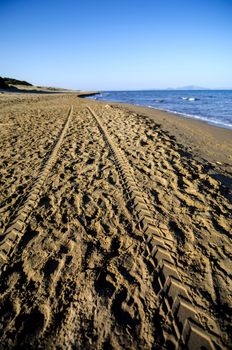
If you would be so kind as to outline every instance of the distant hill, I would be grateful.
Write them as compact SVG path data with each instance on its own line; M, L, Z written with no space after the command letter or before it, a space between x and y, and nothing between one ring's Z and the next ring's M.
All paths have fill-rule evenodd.
M11 78L6 77L2 78L8 86L9 84L14 85L20 85L31 86L33 85L29 83L29 82L16 79L12 78Z
M210 90L207 88L198 86L190 85L191 86L186 86L177 88L177 90Z
M202 87L191 85L187 86L174 88L168 88L168 90L211 90L208 88Z

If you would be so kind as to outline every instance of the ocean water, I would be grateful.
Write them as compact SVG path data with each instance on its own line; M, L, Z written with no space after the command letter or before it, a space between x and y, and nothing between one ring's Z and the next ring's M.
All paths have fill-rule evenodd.
M189 118L199 119L207 122L210 124L229 129L232 129L232 90L156 90L149 91L114 91L102 92L101 94L91 97L100 100L121 102L153 108L167 111L185 116Z

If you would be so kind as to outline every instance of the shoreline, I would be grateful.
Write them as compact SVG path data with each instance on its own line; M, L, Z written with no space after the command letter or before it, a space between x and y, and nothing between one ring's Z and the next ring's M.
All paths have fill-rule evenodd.
M108 102L114 102L118 103L131 104L135 106L158 110L186 117L187 118L204 121L210 125L227 129L232 130L232 122L226 121L222 121L215 116L214 115L213 120L207 118L205 113L190 112L178 110L177 106L168 108L161 105L160 106L154 105L150 105L148 101L146 103L138 102L134 102L137 100L130 100L129 96L128 99L122 97L120 101L115 95L116 101L113 96L108 97L110 98L105 97L113 92L108 91L104 91L100 93L103 94L100 100ZM188 97L179 97L177 98L184 100L188 100ZM190 100L198 100L202 98L195 97L194 98L190 98ZM183 95L185 92L189 93L193 91L188 90L183 90ZM147 92L142 90L138 90L138 92ZM218 92L225 90L212 90ZM159 96L157 103L161 97L162 101L162 96ZM116 93L121 92L125 92L123 91L116 91ZM137 92L135 91L125 91L126 92ZM161 90L165 92L169 92L166 90ZM198 92L201 90L193 90ZM232 91L231 89L227 91ZM178 90L179 92L182 90ZM104 96L105 92L106 96ZM147 91L150 92L150 90ZM188 95L191 96L193 95Z
M203 140L206 135L201 133L195 134L203 128L206 130L207 136L211 136L211 138L215 138L217 146L221 143L225 145L225 148L229 151L232 147L232 130L227 128L210 124L206 121L185 116L181 114L167 111L160 109L141 106L120 102L101 100L96 100L88 99L88 101L94 101L94 102L121 108L144 115L146 117L151 117L155 121L161 123L165 130L173 133L177 138L181 137L180 141L187 141L187 146L188 146L195 141ZM232 152L230 152L226 155L218 152L214 149L216 155L205 153L206 142L203 142L202 150L198 149L201 154L196 154L197 157L201 157L212 162L222 162L232 166ZM182 133L183 130L185 134Z
M100 102L108 103L112 104L113 103L132 106L133 107L138 107L145 108L150 110L154 110L171 114L175 116L179 116L180 117L198 121L205 123L214 127L232 131L232 126L226 126L223 124L218 123L214 122L209 122L211 121L203 117L197 115L184 113L172 110L164 109L152 106L141 105L137 104L132 104L125 102L120 102L112 100L100 100L94 99L95 101ZM86 94L86 96L83 96L89 98L87 97L91 96L96 94ZM100 93L96 93L97 96L97 94L101 94L101 91Z
M179 112L170 110L162 109L150 106L143 106L137 105L138 107L142 107L146 108L153 109L164 112L179 116L183 118L191 119L206 123L207 124L215 127L224 129L232 131L232 125L231 127L227 126L227 127L224 125L219 123L213 122L211 122L205 118L206 119L202 119L204 118L196 115L184 113Z
M85 100L89 102L106 105L118 108L147 117L158 123L163 130L167 132L175 138L177 143L181 144L186 149L189 154L203 164L207 170L210 176L220 181L228 193L228 197L232 202L232 130L227 129L211 125L204 121L185 117L181 115L147 107L137 106L125 103L113 102L90 99Z

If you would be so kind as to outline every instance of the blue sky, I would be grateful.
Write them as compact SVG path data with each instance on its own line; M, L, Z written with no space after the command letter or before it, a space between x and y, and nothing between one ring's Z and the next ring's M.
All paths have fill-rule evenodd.
M0 60L0 76L8 76L26 80L38 85L57 86L78 89L111 90L144 89L173 87L193 84L213 88L217 87L232 88L232 0L104 0L0 0L0 45L1 49Z

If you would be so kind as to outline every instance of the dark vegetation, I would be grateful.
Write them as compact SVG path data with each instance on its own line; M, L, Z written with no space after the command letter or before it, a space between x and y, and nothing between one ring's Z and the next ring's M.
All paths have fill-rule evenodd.
M6 83L8 84L17 85L21 85L32 86L32 84L28 83L30 82L15 79L6 77L4 78L3 78Z
M32 84L31 84L26 81L19 80L11 78L5 77L4 78L0 77L0 88L5 89L5 88L9 88L9 84L16 85L21 85L32 86Z
M6 83L4 79L0 77L0 89L5 89L9 88L9 87Z

